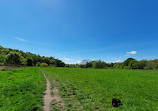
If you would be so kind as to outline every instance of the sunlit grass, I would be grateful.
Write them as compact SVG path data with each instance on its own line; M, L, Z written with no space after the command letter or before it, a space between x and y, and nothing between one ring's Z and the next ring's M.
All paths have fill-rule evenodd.
M38 68L23 68L21 69L17 69L5 71L0 71L0 111L24 111L39 110L43 111L43 96L45 88L46 82L44 77Z
M68 110L120 110L129 111L127 110L138 111L150 111L157 111L158 109L158 94L157 96L158 88L158 71L150 70L152 71L146 70L126 70L104 69L96 69L64 68L44 68L47 76L48 76L50 80L55 79L59 88L60 88L60 92L65 101L67 109ZM116 108L112 107L111 103L112 99L113 98L117 98L121 100L122 101L122 105Z

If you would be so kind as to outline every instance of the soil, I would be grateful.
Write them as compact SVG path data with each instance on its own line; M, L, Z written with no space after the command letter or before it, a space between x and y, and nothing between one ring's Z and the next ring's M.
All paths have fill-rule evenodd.
M54 88L55 89L51 90L51 86L50 82L46 76L43 70L41 70L41 71L46 79L47 80L46 89L44 97L44 111L51 111L51 103L54 102L57 104L54 104L57 110L58 109L61 111L65 109L65 105L63 100L60 95L59 89L56 87L56 83L54 79L53 82L52 80ZM50 94L53 93L53 96Z

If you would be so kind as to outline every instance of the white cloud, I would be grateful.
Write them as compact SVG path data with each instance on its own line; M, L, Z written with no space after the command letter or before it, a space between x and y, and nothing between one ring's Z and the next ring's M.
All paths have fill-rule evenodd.
M123 62L119 59L114 62L117 63Z
M20 37L14 37L14 39L24 42L28 42L28 41Z
M126 53L125 57L126 56L137 54L137 51L132 51L130 52L126 52Z

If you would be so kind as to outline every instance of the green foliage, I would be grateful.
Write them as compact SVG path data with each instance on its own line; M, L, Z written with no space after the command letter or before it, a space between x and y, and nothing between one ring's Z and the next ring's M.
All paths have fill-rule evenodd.
M157 69L158 59L148 61L144 60L140 61L136 61L135 59L131 58L129 58L122 63L108 63L108 64L105 62L100 60L98 61L93 61L83 60L82 63L78 64L66 64L60 60L56 59L53 57L47 57L34 54L33 54L29 52L24 52L20 50L13 49L7 48L3 48L5 47L0 46L0 66L5 65L9 65L16 66L14 65L25 66L39 66L39 63L44 63L48 64L48 66L58 67L62 67L79 68L107 68L124 69L148 69L153 70ZM30 58L32 59L27 59Z
M60 93L65 102L65 106L67 111L74 111L78 110L83 111L96 111L94 110L103 111L111 111L115 110L120 111L157 111L158 109L157 105L158 103L157 98L158 86L157 88L158 80L158 71L152 70L129 70L121 69L123 70L117 69L96 69L74 68L52 68L46 67L44 69L49 80L53 81L55 78L57 86L60 88ZM111 102L112 98L117 98L121 100L122 101L122 105L116 108L112 107Z
M0 54L0 63L4 63L4 61L6 57L4 54Z
M19 54L17 53L11 53L9 54L8 54L5 60L5 64L10 65L21 65L22 61L21 63L21 58Z
M35 65L37 66L41 66L41 63L39 62Z
M33 60L29 58L27 60L27 66L33 66Z
M134 60L136 61L136 60L132 58L129 58L123 62L124 67L125 66L129 66L130 62Z
M153 70L154 69L158 69L157 67L158 61L158 59L154 59L156 60L151 60L147 62L145 69Z
M29 66L37 66L35 65L39 62L41 63L43 62L48 64L48 65L60 67L64 67L65 65L65 63L60 60L56 59L53 57L47 57L34 54L30 53L31 52L26 52L26 53L20 50L12 49L8 48L8 49L1 46L0 47L0 65L4 65L4 63L7 65L12 65L12 66L16 65ZM14 59L17 57L15 57L16 55L14 54L19 54L17 55L21 58L19 59ZM32 59L27 59L30 58ZM7 59L6 57L7 55Z
M92 62L88 62L85 64L85 68L92 68L93 67Z
M65 63L60 60L57 59L55 62L56 66L59 67L64 67L65 65Z
M0 63L0 66L4 66L4 63Z
M153 69L158 70L158 63L156 63L155 65L154 63Z
M123 63L116 63L112 66L116 69L122 69L123 67Z
M129 69L134 69L134 64L138 62L135 60L131 60L128 65L129 67Z
M41 66L48 66L48 64L46 63L41 63Z
M138 61L133 64L133 69L144 69L146 67L147 61L145 60L141 60L143 61Z
M79 64L73 65L75 64L71 65L67 65L66 67L86 68L93 68L91 67L96 68L103 68L108 69L106 68L121 69L147 69L154 70L158 69L158 64L157 66L158 62L158 59L152 60L149 61L145 60L138 61L132 58L129 58L123 62L119 63L108 63L108 64L105 62L100 60L98 61L86 61L86 63L84 64L77 65ZM85 60L84 61L85 63Z
M42 111L43 109L43 96L44 94L46 81L43 75L38 68L23 68L21 69L12 70L4 71L0 71L0 110L3 111Z
M107 67L113 67L114 65L114 63L111 63L107 64Z
M93 66L93 68L104 68L108 65L103 61L99 60L100 61L94 61L92 62Z

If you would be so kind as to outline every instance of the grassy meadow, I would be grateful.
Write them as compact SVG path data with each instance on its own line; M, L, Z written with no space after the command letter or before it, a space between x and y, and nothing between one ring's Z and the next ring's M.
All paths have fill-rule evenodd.
M68 68L46 67L37 68L35 67L27 67L29 68L11 69L13 70L0 71L0 111L43 111L43 100L44 92L46 88L46 81L43 75L39 70L42 69L52 84L52 90L54 86L53 81L54 78L56 81L56 86L59 88L61 97L64 99L65 107L65 111L74 111L78 110L83 111L92 111L96 110L101 111L119 111L117 110L126 111L158 111L158 94L157 96L158 88L158 71L154 70L138 70L104 69L100 69L78 68ZM116 108L111 105L112 98L119 98L123 104ZM60 110L60 108L57 104L57 108L52 100L52 108L55 108L51 111Z
M35 111L37 110L42 111L43 109L43 97L45 89L46 83L46 81L43 75L38 68L22 68L20 69L16 69L4 71L0 71L0 111Z
M158 111L158 94L157 96L158 90L158 71L154 70L134 70L104 69L100 69L68 68L43 68L47 76L50 80L55 79L56 83L60 90L60 93L65 102L66 108L66 110L71 110L69 111L76 110L81 110L92 111L96 110L103 111L107 110L111 111L111 110L115 111L119 110L128 111ZM121 100L122 103L123 104L116 108L111 105L112 98L117 98Z

